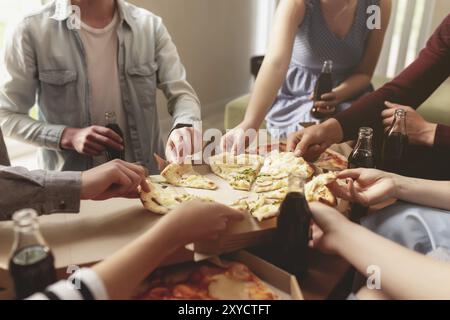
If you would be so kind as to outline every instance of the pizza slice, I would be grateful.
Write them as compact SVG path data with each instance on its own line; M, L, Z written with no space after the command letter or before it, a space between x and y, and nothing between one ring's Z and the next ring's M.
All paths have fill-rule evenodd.
M335 207L337 204L337 200L336 198L327 186L337 180L337 176L334 172L329 172L315 177L309 182L305 186L305 197L308 202L321 202L330 206Z
M212 190L216 190L218 187L214 182L207 178L202 176L196 172L191 164L179 164L171 163L163 170L161 174L166 180L169 183L176 186L192 188Z
M174 187L162 184L157 183L153 183L150 179L147 179L148 187L149 185L150 192L145 192L139 187L140 198L144 208L151 212L158 214L165 214L176 208L176 207L182 203L194 200L209 202L213 202L211 198L196 196L188 193L184 193L177 190Z
M252 185L258 174L263 162L263 158L261 156L253 154L243 154L235 156L229 153L224 153L209 158L209 164L212 171L215 174L228 182L233 189L248 191L251 189Z
M306 180L312 177L315 171L313 167L301 157L297 157L291 152L284 152L272 151L266 159L255 182L255 192L259 193L264 192L272 191L288 187L288 182L289 176L295 174Z
M342 155L330 149L327 149L319 158L314 164L317 167L323 170L324 171L341 171L347 169L348 165L348 162L346 158Z
M267 219L277 216L279 212L279 208L282 200L276 199L270 199L262 195L258 195L256 198L251 196L242 198L238 200L234 203L229 206L237 210L250 212L250 214L260 222Z

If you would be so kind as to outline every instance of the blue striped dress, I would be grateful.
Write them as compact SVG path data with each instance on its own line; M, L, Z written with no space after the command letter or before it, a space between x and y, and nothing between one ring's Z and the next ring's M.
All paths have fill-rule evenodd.
M322 14L320 0L308 0L304 20L299 27L295 40L292 57L285 82L281 88L273 105L266 116L267 127L272 136L283 138L288 134L300 129L303 122L319 122L310 113L313 103L309 98L313 91L324 61L333 60L333 87L337 86L353 74L363 58L368 37L370 33L366 23L368 16L367 12L368 5L379 5L379 0L358 0L357 7L353 24L346 36L342 39L331 32ZM371 85L360 94L339 105L337 111L341 111L349 107L352 102L364 94L374 90Z

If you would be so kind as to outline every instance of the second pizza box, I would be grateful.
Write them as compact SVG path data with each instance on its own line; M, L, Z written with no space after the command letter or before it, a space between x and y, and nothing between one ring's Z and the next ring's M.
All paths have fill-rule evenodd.
M244 250L242 250L237 252L210 259L211 264L220 266L225 261L231 262L232 261L242 263L254 274L277 296L277 300L304 300L304 297L296 277L266 261ZM168 281L173 284L174 279L178 279L181 284L185 276L181 276L187 270L189 274L193 265L192 262L187 265L183 264L171 267L170 270L166 270L165 276L172 274L172 280ZM140 299L148 299L149 282L156 280L154 279L150 278L145 282L144 282L138 293ZM231 293L222 293L230 299L238 299L238 297L234 297ZM196 264L201 263L204 261L197 261ZM157 274L158 270L154 273Z

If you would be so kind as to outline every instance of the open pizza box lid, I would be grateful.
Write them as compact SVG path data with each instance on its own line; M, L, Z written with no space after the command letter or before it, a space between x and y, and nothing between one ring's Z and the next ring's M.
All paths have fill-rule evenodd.
M92 201L82 201L79 214L59 214L39 217L39 221L41 232L44 238L50 247L55 257L55 264L60 278L66 278L71 275L66 271L73 266L80 267L93 264L108 257L135 239L149 229L159 220L161 216L150 213L144 209L139 199L110 199L112 200L98 202ZM8 267L13 239L13 222L0 222L0 288L11 288L11 281L8 271ZM167 259L163 264L172 264L194 260L194 252L183 248ZM6 291L0 291L0 298L5 297Z

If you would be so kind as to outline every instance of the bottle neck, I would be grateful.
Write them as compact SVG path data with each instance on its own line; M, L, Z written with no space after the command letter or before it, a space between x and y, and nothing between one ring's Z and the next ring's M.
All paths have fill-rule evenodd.
M358 138L355 148L355 150L361 150L372 151L372 136L366 136L360 135Z
M331 74L332 72L333 66L333 62L331 61L325 61L322 68L322 73L326 73Z
M41 235L37 219L37 215L32 212L23 210L25 211L18 212L13 216L14 222L14 240L12 248L12 254L24 248L35 245L40 245L46 247L48 247L44 239Z
M115 124L117 123L116 114L113 112L108 112L106 113L105 114L105 121L107 125L110 124Z
M406 117L403 113L402 115L395 115L393 123L389 131L389 134L394 133L399 133L403 135L407 135L406 124Z

